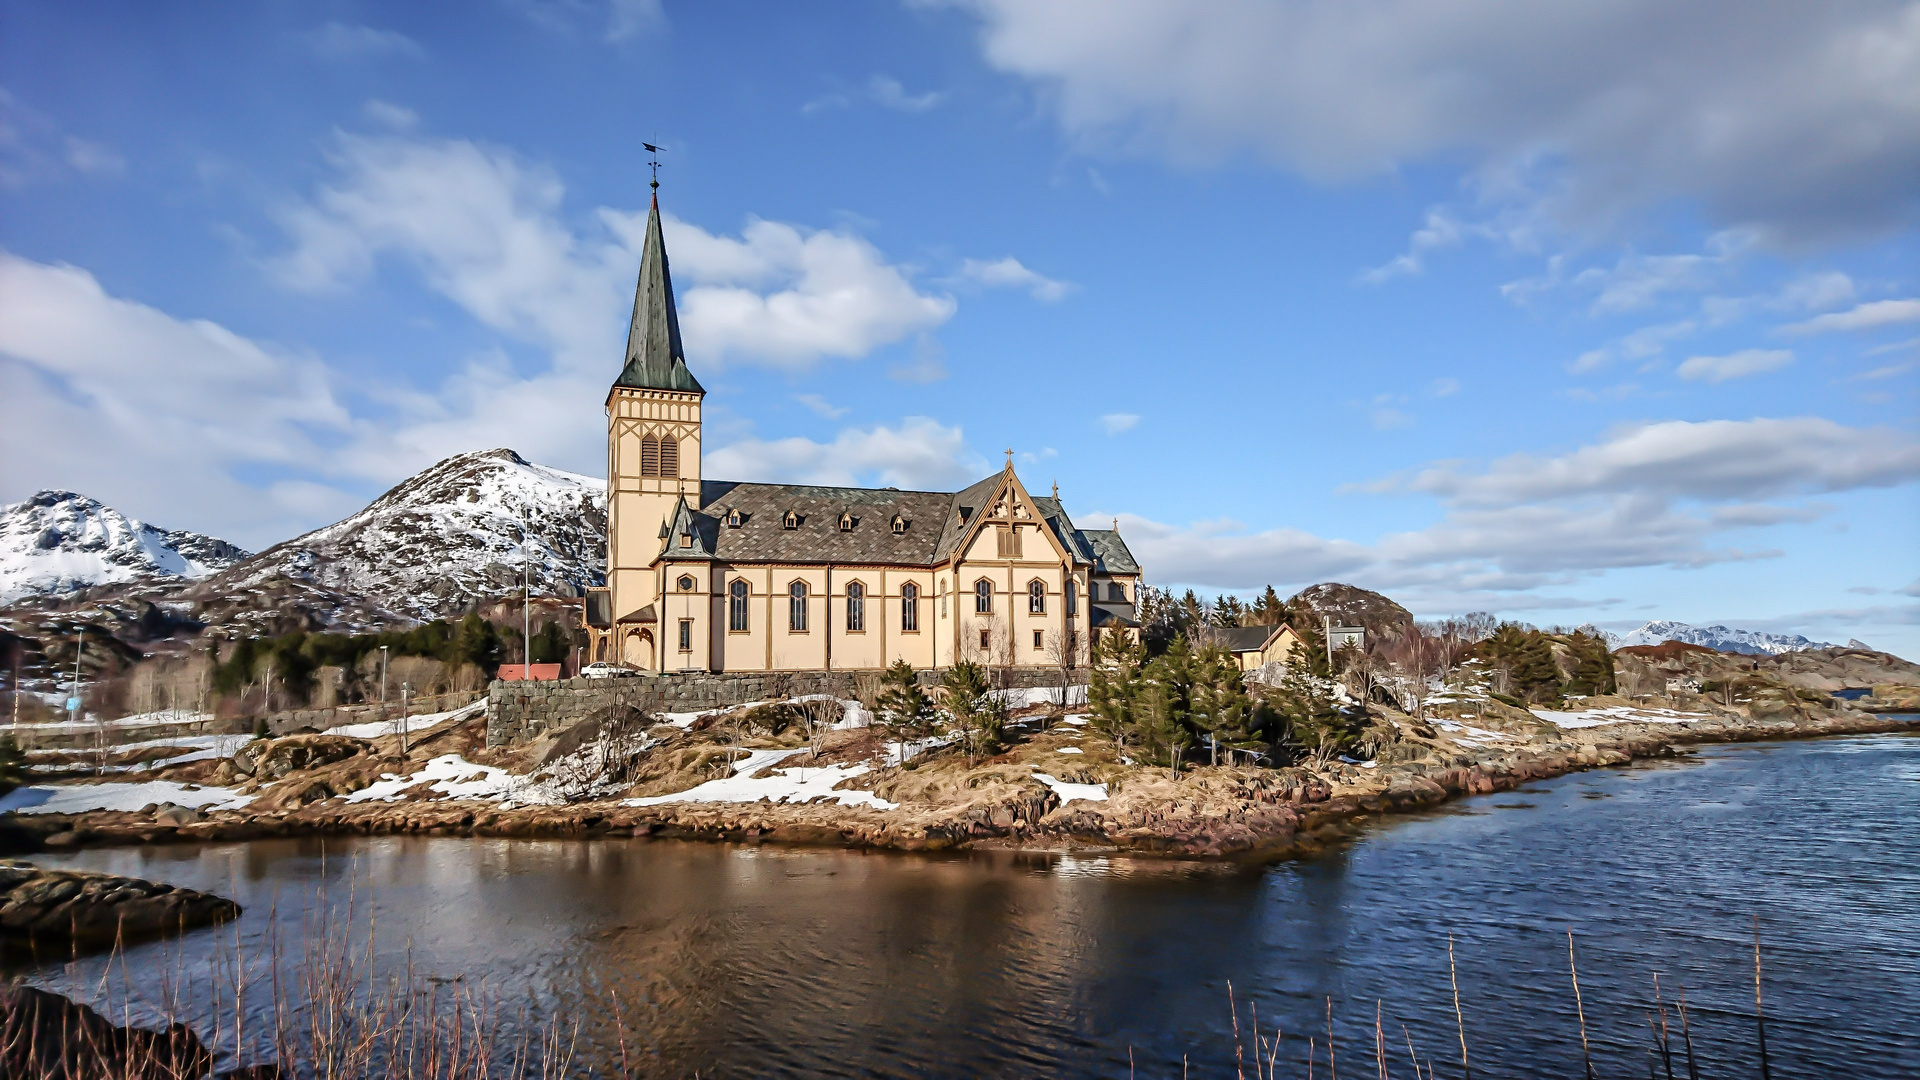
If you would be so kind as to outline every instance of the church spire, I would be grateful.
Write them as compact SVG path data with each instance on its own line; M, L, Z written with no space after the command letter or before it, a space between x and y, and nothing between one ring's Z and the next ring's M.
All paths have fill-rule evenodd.
M686 366L661 225L657 194L650 205L624 367L614 386L621 387L683 391L705 393Z

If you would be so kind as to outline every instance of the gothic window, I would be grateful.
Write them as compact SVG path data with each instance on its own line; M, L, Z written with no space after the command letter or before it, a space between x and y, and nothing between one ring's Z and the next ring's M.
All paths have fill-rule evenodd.
M843 511L839 519L839 529L844 532L851 531L854 527L855 520L850 511Z
M807 586L804 582L796 581L790 585L790 631L795 632L806 632L808 628Z
M993 612L993 590L989 579L982 578L977 581L974 589L976 602L976 613L989 613Z
M1070 580L1065 583L1064 590L1066 616L1071 619L1077 615L1077 589L1075 583Z
M1046 591L1044 583L1038 579L1034 579L1028 587L1029 612L1033 614L1044 614L1046 609Z
M864 632L864 586L858 581L848 584L846 592L847 601L846 608L846 629L851 632Z
M797 529L799 522L799 517L795 511L789 510L783 515L782 524L783 529L791 530Z
M660 441L655 435L649 433L642 439L641 468L641 476L646 477L658 477L660 473Z
M1022 556L1022 540L1020 530L1013 526L1003 526L996 529L998 556L1004 558L1017 558Z
M686 575L682 575L678 580L677 585L680 590L684 592L692 591L695 585L695 581L693 577Z
M728 511L725 520L729 528L737 528L741 527L743 519L741 512L737 507Z
M729 630L737 632L746 632L749 628L749 609L748 605L749 587L744 579L735 579L729 587Z
M902 632L918 632L918 606L919 596L917 586L911 582L902 586L901 595L902 606L901 627Z
M677 440L672 437L663 437L659 444L659 475L663 477L676 477L680 476L678 456Z
M903 535L907 528L908 522L903 516L896 514L891 521L891 530L894 535Z
M693 619L681 619L678 623L678 649L683 652L690 652L692 648L692 635Z

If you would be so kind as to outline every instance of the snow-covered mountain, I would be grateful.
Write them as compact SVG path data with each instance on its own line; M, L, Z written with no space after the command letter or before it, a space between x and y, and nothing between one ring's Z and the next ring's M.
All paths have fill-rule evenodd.
M97 585L148 580L173 580L202 578L241 561L250 553L221 539L183 530L163 530L131 518L91 497L65 491L48 490L0 509L0 605L32 595L65 593Z
M1701 646L1724 652L1734 652L1758 655L1775 655L1806 650L1837 647L1830 643L1813 641L1801 635L1788 635L1737 629L1719 625L1702 627L1666 620L1649 622L1628 634L1614 638L1610 635L1611 643L1615 648L1638 645L1657 645L1670 640Z
M452 456L409 478L348 518L263 551L182 593L212 622L257 622L261 614L297 607L305 623L333 626L453 616L474 601L518 594L526 567L534 596L574 596L603 581L606 519L604 480L533 465L508 448Z

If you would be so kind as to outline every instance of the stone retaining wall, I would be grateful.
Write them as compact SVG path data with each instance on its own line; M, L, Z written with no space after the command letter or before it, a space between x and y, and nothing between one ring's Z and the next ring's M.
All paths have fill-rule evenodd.
M597 679L577 678L557 681L493 682L488 690L487 746L500 746L529 740L548 730L563 729L618 704L658 712L696 712L743 704L823 693L871 703L880 691L880 670L649 675ZM995 686L1010 688L1058 686L1061 676L1058 668L1011 668L990 671ZM941 672L923 669L917 676L923 687L937 685Z
M306 728L321 730L352 724L397 720L401 716L402 704L397 697L389 702L339 706L322 709L294 710L276 713L268 717L268 730L276 736ZM465 691L413 697L406 704L406 710L411 717L448 711L462 707L487 695L485 691Z

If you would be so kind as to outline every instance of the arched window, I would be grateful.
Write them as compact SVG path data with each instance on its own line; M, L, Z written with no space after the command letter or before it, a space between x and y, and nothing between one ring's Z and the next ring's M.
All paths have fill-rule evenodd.
M982 578L977 581L975 586L976 608L976 613L991 613L993 609L993 591L991 583L988 579Z
M1064 584L1065 613L1068 618L1077 617L1077 588L1073 581L1069 580Z
M794 510L787 510L783 516L782 525L783 529L792 530L797 528L799 524L799 516Z
M807 586L804 582L796 581L790 585L790 630L794 632L806 632L808 628Z
M729 630L737 632L745 632L749 630L749 609L748 605L749 587L745 579L734 579L729 588Z
M1035 614L1044 614L1046 609L1046 589L1044 584L1040 579L1035 579L1028 585L1029 612Z
M741 527L743 520L741 512L738 508L734 508L727 512L725 520L729 528L737 528Z
M856 522L850 511L843 511L839 519L839 530L845 532L852 531Z
M663 437L659 444L659 475L663 477L676 477L680 476L679 467L677 441L674 437Z
M903 535L908 526L908 520L896 513L891 520L891 530L894 535Z
M864 586L858 581L848 584L846 591L847 602L846 607L846 629L851 632L864 632Z
M654 434L646 434L642 441L641 466L641 476L646 477L658 477L660 473L660 441Z
M918 632L918 606L919 596L917 586L911 582L902 586L901 595L902 604L901 627L902 632Z

